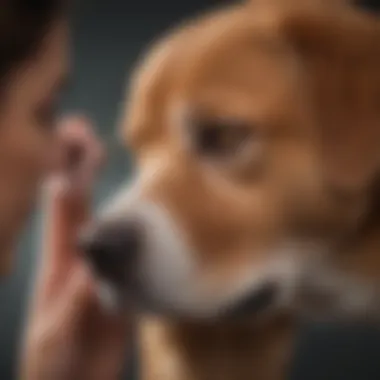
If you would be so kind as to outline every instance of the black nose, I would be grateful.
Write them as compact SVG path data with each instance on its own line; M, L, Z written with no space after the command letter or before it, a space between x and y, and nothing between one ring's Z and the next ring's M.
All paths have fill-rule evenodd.
M105 224L89 230L85 234L80 237L78 242L79 248L83 253L97 274L105 278L117 281L123 281L133 267L140 250L142 237L140 230L135 223L119 222L120 223Z

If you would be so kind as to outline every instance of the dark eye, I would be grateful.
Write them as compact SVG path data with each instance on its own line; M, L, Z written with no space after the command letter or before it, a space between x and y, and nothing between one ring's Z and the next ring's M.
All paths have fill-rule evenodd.
M206 156L224 158L238 154L251 137L252 131L250 127L246 124L234 121L215 120L211 121L204 121L198 122L193 125L193 134L192 141L194 147L198 153Z

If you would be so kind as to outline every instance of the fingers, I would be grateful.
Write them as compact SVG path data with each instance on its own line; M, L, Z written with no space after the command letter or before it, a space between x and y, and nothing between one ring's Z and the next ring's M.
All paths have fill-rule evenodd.
M124 313L115 315L107 313L99 304L93 304L86 320L86 328L82 331L86 354L83 359L83 373L81 378L88 379L115 379L120 378L125 364L125 358L129 356L130 342L132 338L132 320L131 316ZM106 351L103 347L107 347Z
M75 197L70 195L67 185L62 178L56 178L50 182L45 190L44 198L44 219L43 234L42 238L43 244L42 250L44 270L49 271L48 275L56 275L60 272L65 272L70 268L72 261L76 259L78 254L76 247L76 238L79 229L89 216L89 210L90 198L89 194L77 194Z
M93 132L93 128L89 120L82 116L72 116L63 120L59 132L62 150L63 151L61 161L60 174L66 179L68 187L72 196L75 191L85 192L89 190L93 184L95 176L104 160L104 151L101 143Z
M32 312L32 335L41 341L45 340L52 357L57 353L57 358L62 362L62 348L71 353L75 349L76 357L80 361L78 371L83 372L83 376L73 377L86 379L90 373L95 378L110 378L108 374L116 374L120 371L127 334L127 324L124 318L113 318L102 313L97 304L91 275L86 266L77 255L75 243L78 230L89 215L90 195L97 171L102 163L103 153L101 145L92 131L91 125L83 117L72 117L63 121L60 132L62 155L60 168L47 183L45 189L45 223L42 271L39 278L40 282ZM39 358L45 364L45 355ZM63 365L67 367L66 360Z
M80 331L83 327L83 318L84 312L89 306L93 299L93 287L91 278L85 267L78 263L71 271L66 281L66 285L55 297L40 304L34 302L30 315L24 343L27 353L34 355L30 347L35 346L39 351L36 356L41 355L41 350L45 347L50 347L53 356L56 356L60 362L61 351L66 345L69 350L73 350L78 346L80 338Z
M65 288L61 292L53 309L55 314L51 316L51 321L55 320L56 326L60 326L63 330L72 333L78 333L75 331L71 331L74 326L80 325L80 319L83 318L83 311L86 310L93 301L94 297L93 291L94 287L92 281L90 273L84 264L78 262L73 268L67 280Z
M72 265L72 261L77 259L76 241L78 230L89 217L89 212L91 200L91 189L94 183L97 171L102 163L104 154L101 143L96 137L88 120L81 116L73 116L63 120L59 130L62 154L60 167L45 184L44 193L44 202L43 261L43 275L53 281L65 275Z

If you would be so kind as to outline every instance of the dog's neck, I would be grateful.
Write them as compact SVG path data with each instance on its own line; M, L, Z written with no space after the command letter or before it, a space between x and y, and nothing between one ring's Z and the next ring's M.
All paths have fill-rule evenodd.
M255 326L229 323L225 324L219 324L175 323L161 319L143 318L140 324L140 334L139 338L141 361L141 380L161 379L170 380L246 380L251 379L274 380L285 379L293 350L292 346L295 338L296 324L290 317L284 316L272 320L268 320Z
M300 298L301 309L312 317L319 316L320 311L323 317L329 317L348 318L349 320L362 319L378 320L380 313L380 293L379 289L380 263L380 186L376 185L369 194L368 202L366 206L367 212L363 213L361 218L352 227L349 232L341 236L337 244L332 244L331 254L325 257L320 268L316 265L315 277L309 275Z

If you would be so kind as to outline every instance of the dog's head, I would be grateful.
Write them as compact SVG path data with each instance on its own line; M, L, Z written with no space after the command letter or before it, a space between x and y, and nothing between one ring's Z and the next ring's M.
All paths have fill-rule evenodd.
M245 310L255 311L291 305L303 278L339 238L353 229L366 207L366 192L379 167L379 43L380 29L370 17L342 5L327 6L324 2L289 2L286 6L274 1L270 4L260 2L240 5L212 13L177 30L160 42L144 60L133 79L129 102L122 127L129 148L134 155L137 172L131 185L126 186L105 208L87 234L86 249L101 279L113 287L121 298L133 297L140 303L157 311L192 317L213 317Z

